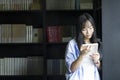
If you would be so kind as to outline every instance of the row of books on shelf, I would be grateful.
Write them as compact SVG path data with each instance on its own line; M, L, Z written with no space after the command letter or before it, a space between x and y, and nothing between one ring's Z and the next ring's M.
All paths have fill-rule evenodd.
M40 0L0 0L0 10L38 10L36 9L40 10L41 9Z
M32 43L37 42L42 42L43 38L43 34L42 30L43 32L42 28L33 28L33 26L32 25L20 24L1 24L0 27L0 43L30 43L34 42Z
M78 9L93 9L93 0L46 0L46 9L49 10L66 10L66 9L70 10L68 9L72 10L76 9L76 5ZM41 1L43 0L0 0L0 10L40 10L42 7L42 2Z
M47 39L49 43L56 42L67 42L72 38L75 36L76 31L76 27L73 25L63 25L65 26L61 25L63 26L48 26L46 32L47 30Z
M50 75L61 75L65 74L66 70L65 65L65 60L63 59L51 59L47 60L47 74Z
M14 58L10 57L8 58L0 58L0 75L43 75L44 73L44 68L46 67L43 65L46 64L45 62L44 64L44 59L41 55L41 57L39 56L40 57L36 56L33 57L31 56L24 58L18 58L20 57ZM65 68L65 64L64 59L48 59L47 62L47 71L47 75L64 75L66 70Z
M70 10L68 9L72 10L76 9L76 5L79 10L80 9L93 9L93 0L46 0L46 9L49 10L60 10L62 9L65 10L63 9ZM77 3L78 4L76 4L76 3Z
M1 24L0 27L0 43L42 43L43 41L43 28L33 28L33 26L32 25L20 24ZM47 40L49 43L64 42L68 42L69 40L75 36L75 31L76 33L75 26L73 25L63 25L65 26L61 25L63 26L47 26L46 30L46 34Z
M43 57L34 56L34 57L19 58L0 58L0 75L42 75L43 73Z

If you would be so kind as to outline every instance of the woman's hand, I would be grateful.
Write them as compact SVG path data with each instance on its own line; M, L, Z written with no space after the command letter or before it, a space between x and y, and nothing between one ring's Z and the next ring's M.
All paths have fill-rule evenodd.
M82 45L80 49L82 57L83 56L85 56L90 50L91 46L90 45L88 46L84 46Z
M98 63L100 58L100 54L98 53L90 55L94 63L97 64Z

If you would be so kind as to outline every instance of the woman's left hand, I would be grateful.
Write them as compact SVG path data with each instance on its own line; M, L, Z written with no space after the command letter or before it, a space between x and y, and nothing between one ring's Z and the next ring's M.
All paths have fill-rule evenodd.
M97 64L100 58L100 54L98 53L90 55L94 63Z

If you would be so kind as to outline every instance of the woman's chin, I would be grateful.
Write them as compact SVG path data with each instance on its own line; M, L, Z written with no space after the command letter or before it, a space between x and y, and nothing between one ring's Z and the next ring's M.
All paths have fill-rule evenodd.
M89 39L92 37L90 36L85 37L88 39Z

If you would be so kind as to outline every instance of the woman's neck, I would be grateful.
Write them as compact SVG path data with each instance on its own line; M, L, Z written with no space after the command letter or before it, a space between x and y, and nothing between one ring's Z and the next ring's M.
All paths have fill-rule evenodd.
M85 39L84 41L86 44L90 43L90 40L89 39Z

